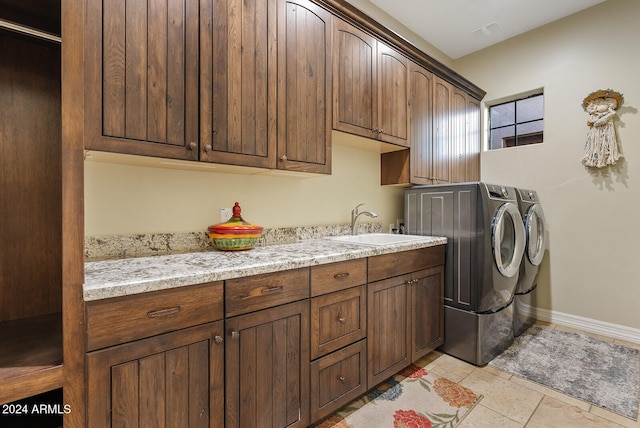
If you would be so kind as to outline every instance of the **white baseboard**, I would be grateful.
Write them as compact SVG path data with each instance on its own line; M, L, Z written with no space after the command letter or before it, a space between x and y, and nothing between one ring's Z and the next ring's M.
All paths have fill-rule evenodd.
M616 324L596 320L554 311L538 308L536 316L538 320L581 330L588 332L634 343L640 344L640 329L633 328Z

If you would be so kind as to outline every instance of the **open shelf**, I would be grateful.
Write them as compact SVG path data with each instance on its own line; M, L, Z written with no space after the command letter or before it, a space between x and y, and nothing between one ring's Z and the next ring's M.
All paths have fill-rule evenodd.
M6 322L0 324L0 403L6 403L56 389L61 388L63 383L62 368L63 355L62 348L62 325L61 314L57 313L25 319Z

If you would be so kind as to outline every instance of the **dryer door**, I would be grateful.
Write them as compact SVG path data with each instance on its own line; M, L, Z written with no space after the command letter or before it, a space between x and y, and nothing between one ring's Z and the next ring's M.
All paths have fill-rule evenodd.
M541 262L544 256L544 252L546 247L546 227L544 214L540 204L531 205L524 216L525 222L526 238L527 242L526 247L526 255L528 259L533 266L538 266Z
M492 247L495 264L502 275L510 278L517 274L519 270L525 246L525 230L519 210L515 204L508 202L499 207L494 217L492 227Z

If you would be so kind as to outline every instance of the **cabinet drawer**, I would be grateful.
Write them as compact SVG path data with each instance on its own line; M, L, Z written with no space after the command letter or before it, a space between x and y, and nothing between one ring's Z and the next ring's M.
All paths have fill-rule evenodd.
M320 295L337 291L366 283L366 259L359 259L311 267L311 295L315 297Z
M436 246L401 252L371 257L368 264L368 281L373 282L400 275L439 265L444 265L445 261L445 244Z
M348 347L342 349L311 363L311 419L312 423L328 415L366 392L366 371L367 359L366 354L367 340L365 339Z
M163 333L222 319L223 315L223 282L208 283L109 299L87 302L87 323L88 349L93 350L156 335Z
M312 325L311 342L311 357L314 359L364 338L366 334L366 288L365 285L313 298L311 302L311 321Z
M225 286L226 317L230 317L271 307L291 302L309 297L309 268L299 269L227 280Z

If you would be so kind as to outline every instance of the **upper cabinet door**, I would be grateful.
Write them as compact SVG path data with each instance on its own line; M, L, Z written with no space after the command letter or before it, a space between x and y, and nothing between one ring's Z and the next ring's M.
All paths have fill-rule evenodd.
M334 113L333 128L339 130L408 147L409 141L409 125L408 100L409 84L408 59L397 52L346 22L336 19L334 25L334 48L336 53L334 59Z
M432 184L433 175L433 91L434 79L433 74L415 63L411 63L410 68L410 137L411 141L410 154L410 183L415 184Z
M334 59L334 87L333 91L334 105L334 116L333 125L335 129L371 138L377 138L377 77L376 42L374 38L339 19L334 20L334 48L336 53Z
M451 111L452 115L451 140L451 182L459 182L478 181L480 177L480 111L479 102L463 91L454 87L452 94Z
M461 91L454 89L452 93L451 104L451 161L451 182L466 182L466 173L465 169L466 163L466 155L467 117L466 113L467 105L466 95Z
M200 86L201 112L200 159L206 161L269 168L276 168L276 92L277 70L276 0L202 0L200 15Z
M332 16L325 10L308 0L279 0L278 7L278 169L320 173L331 173L331 110L332 54Z
M467 108L466 112L467 122L466 151L467 149L466 164L465 168L467 172L466 181L480 181L480 154L481 150L480 125L480 102L469 95L467 95Z
M394 50L379 42L377 43L378 54L378 136L380 140L408 147L409 119L408 109L409 89L409 64L408 59Z
M451 109L452 85L440 78L435 77L434 94L434 115L433 168L433 184L448 182L450 181L450 157L451 113Z
M198 85L198 5L196 0L152 0L131 2L87 0L86 58L87 80L96 84L87 89L87 130L86 147L91 149L174 158L197 159L198 129L197 101Z

